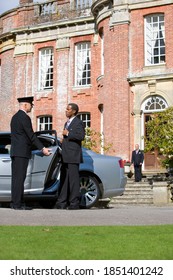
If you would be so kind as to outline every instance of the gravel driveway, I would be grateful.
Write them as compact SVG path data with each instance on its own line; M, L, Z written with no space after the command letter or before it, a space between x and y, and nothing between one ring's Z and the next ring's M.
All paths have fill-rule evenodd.
M32 225L55 226L82 226L107 225L154 225L169 224L173 224L173 204L166 206L153 206L140 205L136 206L118 205L107 208L109 209L94 208L87 210L68 210L46 209L37 209L21 211L14 210L7 208L0 208L0 225Z

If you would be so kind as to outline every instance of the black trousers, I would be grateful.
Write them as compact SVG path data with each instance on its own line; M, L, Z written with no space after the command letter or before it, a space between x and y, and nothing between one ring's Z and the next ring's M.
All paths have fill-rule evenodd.
M12 173L11 192L11 206L14 207L21 207L21 206L24 201L23 202L24 190L24 183L26 176L29 159L28 158L16 157L12 157Z
M135 175L134 173L135 177L135 180L136 182L141 181L142 177L142 173L141 168L143 166L139 165L135 165L134 167L134 171Z
M64 208L68 206L74 207L78 207L79 206L80 190L79 170L79 164L67 163L63 163L61 169L60 183L60 187L58 196L57 205L60 207Z

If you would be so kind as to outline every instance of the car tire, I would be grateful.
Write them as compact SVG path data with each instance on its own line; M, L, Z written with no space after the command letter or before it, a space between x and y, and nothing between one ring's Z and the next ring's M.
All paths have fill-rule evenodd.
M100 198L101 194L98 180L92 175L86 172L82 172L81 174L80 172L80 208L87 209L88 209L96 205L99 198Z

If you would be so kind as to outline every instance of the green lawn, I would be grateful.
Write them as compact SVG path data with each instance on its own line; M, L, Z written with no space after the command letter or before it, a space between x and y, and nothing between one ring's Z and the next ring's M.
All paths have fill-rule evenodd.
M148 260L173 260L173 225L160 225L158 226L77 226L68 226L70 227L57 226L0 226L0 259L3 260L81 260Z

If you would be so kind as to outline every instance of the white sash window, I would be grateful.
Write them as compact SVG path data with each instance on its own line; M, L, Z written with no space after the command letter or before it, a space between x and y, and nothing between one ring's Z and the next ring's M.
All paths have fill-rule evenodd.
M84 112L86 113L82 112L84 113L78 113L77 117L81 120L83 121L84 125L85 128L90 127L91 121L90 113L86 112L88 113Z
M162 14L154 14L156 15L152 15L145 17L145 64L146 66L151 65L161 64L165 63L165 34L164 15Z
M37 130L39 131L48 130L52 130L52 116L48 116L44 115L46 116L41 116L37 118Z
M46 48L41 50L40 49L39 56L39 90L53 89L53 49L51 48Z
M91 83L91 64L90 66L91 56L90 43L88 42L84 42L76 45L75 50L75 86L83 86L90 85Z

